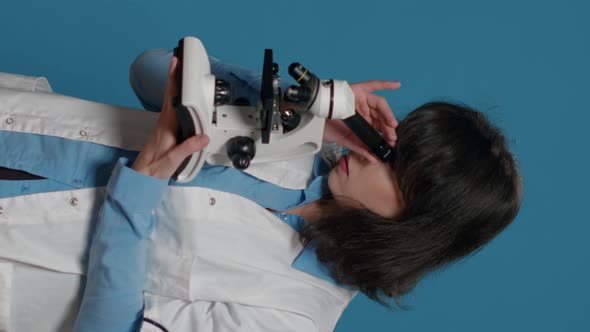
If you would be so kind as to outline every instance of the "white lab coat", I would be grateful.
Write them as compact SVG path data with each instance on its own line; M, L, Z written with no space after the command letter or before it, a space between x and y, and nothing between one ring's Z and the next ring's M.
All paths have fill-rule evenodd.
M145 287L145 317L158 324L144 321L141 331L163 331L156 325L160 324L170 331L332 331L343 311L356 293L294 268L290 265L302 250L297 231L254 202L237 195L206 188L170 186L155 211L156 225L150 240ZM0 331L68 331L75 319L83 286L89 237L104 197L104 187L36 194L0 199ZM158 114L96 103L51 93L51 88L20 82L19 91L9 84L11 76L0 76L0 129L40 134L80 140L131 150L141 150L155 124ZM291 161L251 166L247 172L263 180L291 189L305 188L310 179L314 158L310 157Z

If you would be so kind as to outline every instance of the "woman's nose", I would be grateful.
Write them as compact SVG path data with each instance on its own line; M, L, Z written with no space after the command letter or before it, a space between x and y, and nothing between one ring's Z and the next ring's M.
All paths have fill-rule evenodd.
M349 153L350 157L348 158L354 160L354 163L361 165L364 165L369 163L369 160L360 154L352 151Z

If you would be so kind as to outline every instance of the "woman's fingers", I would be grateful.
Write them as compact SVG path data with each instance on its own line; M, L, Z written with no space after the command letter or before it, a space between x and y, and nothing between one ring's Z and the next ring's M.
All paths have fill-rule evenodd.
M209 136L202 134L204 135L196 135L187 139L172 149L151 168L156 173L153 176L160 178L170 178L170 174L173 174L187 157L196 152L203 150L209 143Z
M162 113L166 112L165 117L169 117L174 109L173 103L173 99L177 94L176 77L178 61L177 57L173 56L170 61L169 68L168 82L165 93L163 106Z
M179 125L175 108L173 104L173 98L177 95L176 78L177 67L178 63L178 59L173 56L170 61L169 70L168 82L165 93L163 106L158 120L158 124L162 130L171 133L173 137L177 137L176 136L177 131L178 133Z
M187 139L180 144L175 147L168 153L168 157L167 159L171 161L174 169L177 169L184 160L189 156L194 153L202 150L208 145L209 141L209 137L205 134L193 136Z
M365 112L364 111L360 111L358 112L372 127L373 125L373 118L371 110L369 108L369 110Z
M169 79L164 100L163 108L151 137L138 156L132 167L143 174L164 179L170 178L186 158L195 152L203 150L209 142L209 138L205 135L199 135L189 138L178 145L176 136L179 126L175 108L173 104L173 98L177 95L176 84L176 75L178 60L176 57L172 57L169 68Z
M395 130L396 125L397 127L397 121L394 116L385 99L383 98L381 102L378 98L372 105L370 115L371 113L372 123L373 127L385 134L387 138L391 138L392 139L396 137ZM394 123L394 125L391 124Z
M364 97L365 96L360 95L359 96L355 96L355 107L356 111L360 112L361 114L366 116L370 114L371 110Z
M373 117L373 121L374 125L373 124L374 129L375 129L383 134L384 138L389 141L395 140L396 138L395 128L388 126L387 125L383 123L381 119L376 117Z
M369 94L366 99L368 105L372 111L380 115L385 121L388 125L393 126L397 125L397 120L396 120L392 110L389 105L387 101L384 97L378 96L379 95Z
M366 81L361 83L357 83L362 87L362 89L368 92L372 92L382 90L391 90L400 88L401 84L399 81L374 80L370 80L372 81Z

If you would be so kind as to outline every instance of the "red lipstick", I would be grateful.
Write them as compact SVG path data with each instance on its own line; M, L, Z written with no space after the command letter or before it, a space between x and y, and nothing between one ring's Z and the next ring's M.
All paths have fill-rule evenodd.
M348 177L348 164L346 156L342 156L339 161L339 167Z

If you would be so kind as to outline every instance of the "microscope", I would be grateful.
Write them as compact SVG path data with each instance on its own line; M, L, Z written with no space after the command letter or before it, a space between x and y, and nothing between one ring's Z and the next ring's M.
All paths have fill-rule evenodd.
M185 159L174 175L176 182L191 182L206 162L212 165L223 165L245 170L252 164L294 159L317 153L321 148L325 119L341 119L381 160L386 161L392 157L392 148L355 110L354 94L347 82L338 80L321 80L299 63L291 63L287 72L300 85L292 85L282 92L279 86L278 65L274 63L272 50L265 49L263 64L260 102L254 106L232 105L232 89L227 82L217 79L211 74L209 60L202 42L194 37L184 37L179 42L173 53L179 59L176 80L178 94L172 98L180 126L177 139L178 144L196 134L207 134L210 139L208 146Z

